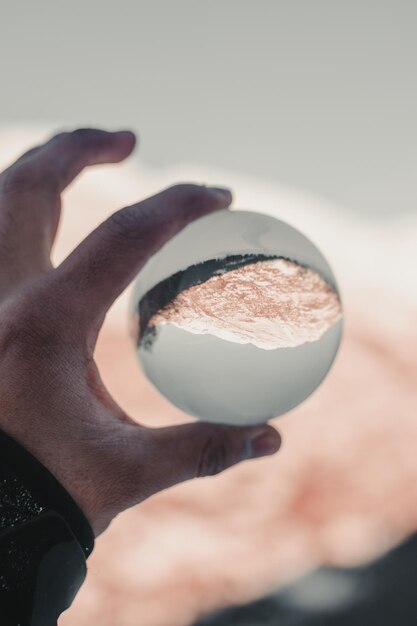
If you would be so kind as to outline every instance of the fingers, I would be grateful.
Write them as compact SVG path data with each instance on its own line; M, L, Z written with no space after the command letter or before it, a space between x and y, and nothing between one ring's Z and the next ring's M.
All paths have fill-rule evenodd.
M149 437L146 455L143 465L150 468L151 476L147 481L151 486L155 493L160 490L189 479L215 475L240 462L249 459L272 454L279 450L281 443L281 436L272 426L265 424L249 427L240 427L197 422L183 425L149 430Z
M73 315L77 322L77 328L87 329L96 328L99 321L104 319L105 314L111 305L133 279L149 257L155 253L168 240L193 220L216 210L228 207L233 199L229 190L211 188L190 184L179 184L143 201L116 212L89 235L64 261L54 272L54 280L58 283L60 291L66 291L68 311L73 307Z
M71 181L87 166L102 163L112 163L120 161L130 154L135 144L135 138L132 132L126 131L114 133L93 129L79 129L73 132L63 132L53 137L47 142L28 151L0 175L0 258L2 267L8 270L0 275L0 291L4 290L7 283L14 285L51 269L50 255L59 222L61 205L60 194Z

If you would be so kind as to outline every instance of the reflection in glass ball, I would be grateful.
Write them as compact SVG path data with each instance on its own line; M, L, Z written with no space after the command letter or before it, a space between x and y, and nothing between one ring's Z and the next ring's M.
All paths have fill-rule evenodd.
M315 246L298 231L277 219L260 213L225 209L195 220L162 247L146 264L136 278L131 304L131 330L139 363L153 385L175 405L187 413L206 421L237 424L256 424L287 412L308 397L317 387L329 371L340 343L342 328L342 308L335 279L327 262Z

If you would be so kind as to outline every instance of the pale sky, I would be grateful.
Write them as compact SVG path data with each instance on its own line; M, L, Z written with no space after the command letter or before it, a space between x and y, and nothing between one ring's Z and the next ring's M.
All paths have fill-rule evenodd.
M154 0L82 1L44 0L22 3L11 0L0 0L0 62L1 78L0 123L21 122L56 123L57 127L96 126L107 128L133 128L141 137L140 158L151 166L175 165L184 162L223 168L291 186L345 207L373 214L416 211L417 127L416 122L417 100L417 3L413 0Z

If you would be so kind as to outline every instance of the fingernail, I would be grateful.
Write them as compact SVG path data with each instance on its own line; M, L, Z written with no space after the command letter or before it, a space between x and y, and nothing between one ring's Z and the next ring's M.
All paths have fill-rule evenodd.
M274 454L275 452L279 450L281 443L281 438L279 434L276 430L268 429L264 429L262 432L256 431L247 439L247 446L248 458L254 458L262 456Z
M230 190L231 189L219 187L208 187L206 188L215 193L223 199L227 199L230 203L232 200L232 194Z

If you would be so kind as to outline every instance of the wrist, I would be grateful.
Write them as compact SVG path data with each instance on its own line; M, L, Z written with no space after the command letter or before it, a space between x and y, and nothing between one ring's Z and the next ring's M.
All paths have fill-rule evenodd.
M87 516L62 483L31 453L19 442L0 428L0 455L2 467L7 468L17 476L21 484L25 486L26 500L22 502L22 515L24 515L25 507L35 516L46 510L54 511L60 515L69 527L82 549L87 559L94 548L94 531Z

